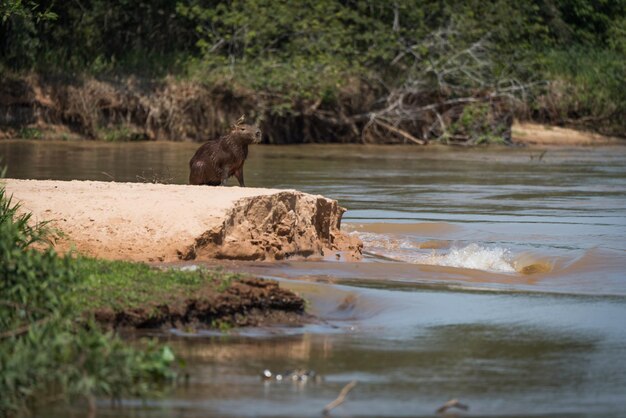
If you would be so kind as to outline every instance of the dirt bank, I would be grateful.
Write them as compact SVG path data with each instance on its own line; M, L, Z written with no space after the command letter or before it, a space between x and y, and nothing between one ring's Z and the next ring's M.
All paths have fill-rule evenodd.
M327 100L304 97L289 99L282 93L250 90L230 81L200 82L169 77L157 80L128 77L117 78L80 76L64 77L33 73L29 74L0 74L0 138L16 138L65 139L80 138L135 141L142 140L203 141L226 133L229 125L243 114L260 125L264 143L279 144L322 142L339 143L400 144L425 144L445 138L445 144L478 145L486 140L509 141L512 109L506 98L480 92L461 100L450 91L442 95L440 89L416 92L402 88L389 90L356 78L347 81Z
M231 123L244 114L260 123L264 143L280 144L321 142L395 144L440 142L443 137L448 144L472 145L482 143L485 136L509 141L514 108L505 101L479 96L461 100L422 94L395 92L401 95L390 101L408 106L401 113L396 109L389 114L381 109L381 93L366 83L353 81L337 91L337 99L326 103L321 100L300 100L289 103L290 112L273 112L273 107L284 108L283 96L264 95L226 83L222 84L201 83L169 77L163 80L138 79L133 77L106 79L87 77L61 78L32 73L20 75L0 74L0 139L16 137L50 139L88 138L110 140L183 140L202 141L222 135ZM513 126L512 142L547 145L583 145L611 143L614 139L595 134L528 123ZM582 125L591 130L599 128L588 122ZM612 131L619 135L624 132Z
M606 136L590 132L581 131L567 128L525 122L523 123L514 123L512 127L512 142L516 144L550 146L578 146L601 145L626 145L626 140L614 137Z
M61 253L73 248L82 254L103 258L150 262L198 259L278 260L290 257L334 257L338 254L347 259L360 258L361 243L340 231L341 217L345 210L333 200L292 190L228 187L219 187L83 181L46 181L5 179L7 192L21 202L24 211L32 212L36 221L48 221L62 232L62 236L55 246Z
M255 326L278 325L300 325L313 321L313 317L305 313L305 301L293 292L280 288L277 282L255 278L242 278L230 283L224 290L208 285L199 288L191 295L180 292L161 297L157 294L151 296L150 300L140 306L125 306L114 308L109 307L96 309L93 313L98 323L111 328L151 328L174 327L184 329L191 327Z

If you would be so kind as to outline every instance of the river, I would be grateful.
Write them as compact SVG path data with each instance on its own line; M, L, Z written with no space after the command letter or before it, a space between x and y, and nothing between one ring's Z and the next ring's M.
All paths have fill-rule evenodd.
M293 188L337 199L348 209L342 226L364 240L365 259L358 263L303 261L240 264L237 268L276 279L308 298L310 310L324 321L304 328L251 329L225 334L209 332L187 335L175 331L159 335L187 359L190 384L177 388L165 398L146 402L125 398L123 411L101 401L98 416L177 417L224 416L319 417L322 409L350 381L358 383L331 416L436 416L435 409L454 397L470 407L463 416L554 417L624 417L626 393L626 147L575 148L571 149L396 147L307 145L282 147L252 146L245 170L247 186ZM51 143L35 141L0 141L0 155L10 178L186 182L188 160L198 144L168 143ZM323 379L312 381L262 381L260 375L265 368L275 372L298 368L315 370ZM51 416L64 416L81 410L50 411Z

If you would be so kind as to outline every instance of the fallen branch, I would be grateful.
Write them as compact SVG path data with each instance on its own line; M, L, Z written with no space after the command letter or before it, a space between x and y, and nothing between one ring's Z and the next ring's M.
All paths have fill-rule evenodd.
M445 413L448 409L455 408L460 409L466 411L469 409L469 406L460 402L460 401L456 399L452 399L447 402L440 407L436 410L436 413L441 414Z
M322 415L329 415L330 411L344 402L345 398L352 388L357 384L357 380L353 380L344 387L340 392L337 398L333 401L326 405L322 411Z
M416 138L407 132L377 119L376 118L375 122L385 128L392 132L396 133L404 138L409 140L420 145L422 145L426 144L426 142L422 140Z

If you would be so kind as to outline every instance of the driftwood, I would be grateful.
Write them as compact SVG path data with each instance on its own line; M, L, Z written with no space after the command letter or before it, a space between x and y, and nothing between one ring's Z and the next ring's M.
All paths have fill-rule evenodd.
M355 387L358 381L354 380L349 383L345 386L343 388L336 399L325 406L321 413L324 415L329 415L330 411L336 407L343 403L348 393Z
M436 410L436 413L441 414L443 414L449 410L447 409L455 408L466 411L469 410L469 406L460 402L459 400L455 399L451 399Z
M380 120L375 120L375 124L376 123L382 126L392 132L398 134L404 138L409 140L417 144L422 145L426 144L426 141L415 138L414 136L403 130L402 130Z

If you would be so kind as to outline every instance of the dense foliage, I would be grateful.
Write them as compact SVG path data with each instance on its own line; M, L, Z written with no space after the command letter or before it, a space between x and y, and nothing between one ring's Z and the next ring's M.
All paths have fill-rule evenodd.
M281 0L238 0L230 1L200 0L116 1L94 0L75 2L5 0L0 9L2 43L0 50L3 62L14 69L52 66L59 69L79 71L133 70L152 64L158 67L144 70L168 70L174 64L169 58L205 58L209 64L220 68L264 61L268 68L288 64L327 69L361 72L367 69L386 70L393 59L410 43L446 26L453 25L461 38L473 40L488 35L498 51L506 55L499 59L503 64L512 55L579 45L626 52L626 0L526 0L515 2L500 0L479 1L401 0L392 2L344 0L303 1L298 4Z
M158 76L172 73L212 83L224 81L254 90L264 101L268 96L273 115L302 114L313 105L345 118L336 108L346 97L343 93L377 96L365 110L389 98L384 93L419 81L421 91L454 98L480 89L494 91L502 84L519 86L514 95L525 103L521 112L527 116L558 123L594 125L614 134L626 132L626 100L623 87L626 77L626 0L522 0L515 2L503 0L399 0L391 2L372 0L324 0L293 2L282 0L189 0L167 1L91 0L71 2L7 0L0 12L0 55L3 66L15 70L33 69L46 72L85 73L100 75L136 74ZM432 66L460 57L453 72ZM480 57L462 53L479 44ZM462 65L475 59L481 67L467 70ZM446 91L446 87L464 87L463 91ZM403 120L394 120L394 126L403 126ZM411 132L422 128L406 126ZM442 73L449 78L441 83Z
M104 333L82 316L83 307L78 305L74 292L85 280L84 273L70 256L60 257L50 248L39 250L31 248L34 243L45 246L45 239L50 236L45 224L32 225L29 214L19 214L19 206L13 204L2 186L0 192L0 394L0 416L13 416L50 402L71 401L81 398L91 403L96 395L114 398L131 395L144 396L159 390L161 383L173 377L171 366L174 357L169 348L148 344L142 349L133 348L110 334Z

